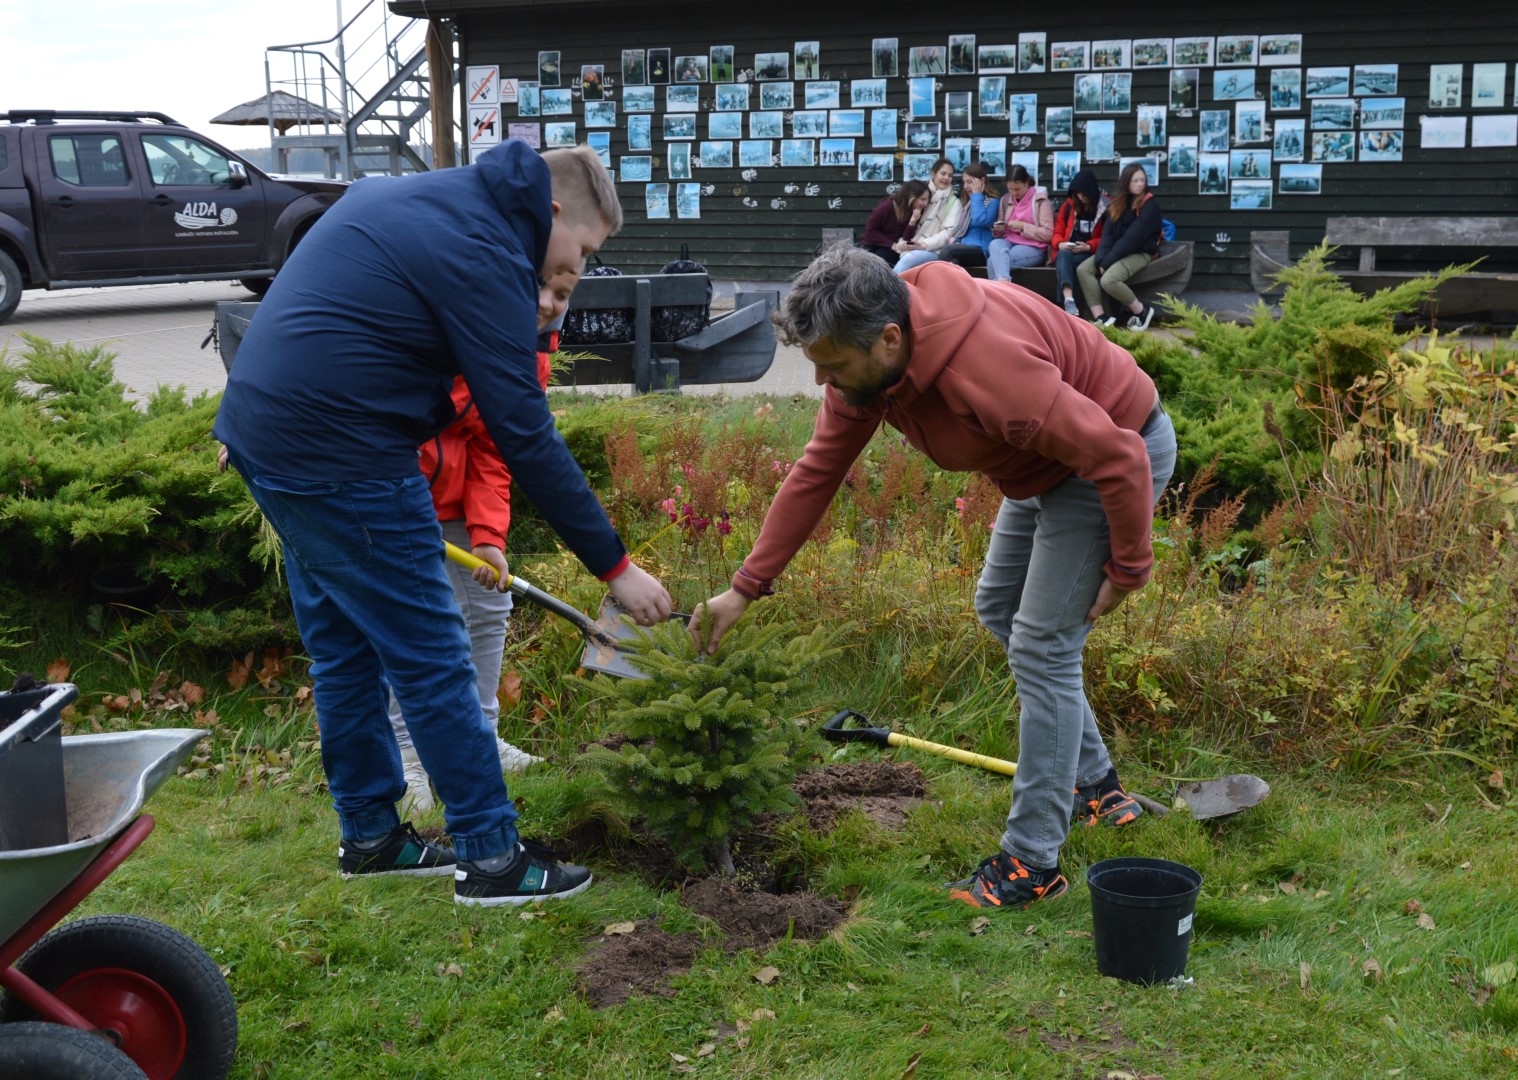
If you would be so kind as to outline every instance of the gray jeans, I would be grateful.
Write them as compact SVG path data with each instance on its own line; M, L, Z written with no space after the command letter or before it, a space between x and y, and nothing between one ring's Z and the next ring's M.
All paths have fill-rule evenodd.
M1082 651L1091 626L1084 621L1104 578L1103 567L1110 558L1110 530L1094 484L1072 476L1042 495L1025 500L1003 500L976 592L975 607L981 623L1006 647L1017 689L1020 712L1018 769L1001 848L1031 868L1054 868L1071 823L1074 787L1100 781L1112 765L1084 690ZM1176 465L1176 440L1170 418L1157 406L1141 433L1147 447L1157 502Z

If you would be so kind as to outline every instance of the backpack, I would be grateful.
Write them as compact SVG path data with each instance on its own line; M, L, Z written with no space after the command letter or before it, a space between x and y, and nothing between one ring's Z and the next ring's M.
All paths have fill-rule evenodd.
M702 305L655 307L651 313L651 331L653 340L664 342L677 341L696 333L710 324L710 305L713 291L709 278L706 290L706 303ZM663 265L660 274L707 274L707 268L702 264L689 258L689 245L681 245L680 257Z
M571 309L565 315L560 336L561 348L580 345L613 344L633 342L635 335L635 314L632 308L591 310ZM597 255L595 268L588 272L584 277L600 277L621 276L621 270L605 265Z

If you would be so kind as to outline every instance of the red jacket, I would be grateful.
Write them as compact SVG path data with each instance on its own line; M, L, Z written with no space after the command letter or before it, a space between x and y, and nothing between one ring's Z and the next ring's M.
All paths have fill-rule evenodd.
M510 474L484 424L463 377L458 376L451 391L456 418L442 433L420 447L420 468L429 481L436 514L440 521L464 519L472 546L490 545L503 549L510 522ZM550 355L558 346L557 332L549 337L548 351L538 351L538 377L545 390L551 377Z
M1077 218L1077 207L1076 200L1072 198L1065 198L1056 214L1050 243L1052 251L1057 255L1060 244L1072 240ZM1093 253L1098 247L1104 224L1107 217L1106 210L1107 202L1104 197L1095 214L1095 225L1090 241Z

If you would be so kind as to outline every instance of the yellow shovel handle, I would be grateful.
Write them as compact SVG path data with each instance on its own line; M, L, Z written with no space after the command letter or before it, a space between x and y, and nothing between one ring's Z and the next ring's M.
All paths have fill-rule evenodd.
M891 746L902 746L934 754L961 763L1008 776L1015 776L1017 767L1015 763L978 754L957 748L891 732L888 736L887 743Z
M448 559L468 569L473 570L483 566L490 569L493 576L498 576L496 568L480 558L450 542L445 541L445 553ZM509 589L515 579L513 575L508 574L505 586Z

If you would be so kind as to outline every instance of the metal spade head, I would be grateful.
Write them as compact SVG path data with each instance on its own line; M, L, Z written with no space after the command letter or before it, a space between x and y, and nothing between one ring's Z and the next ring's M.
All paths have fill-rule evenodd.
M587 644L581 663L586 670L600 672L625 678L642 679L648 674L636 665L636 654L621 644L636 639L641 632L625 610L609 593L604 597L596 618L586 629ZM689 615L674 612L669 618L688 622Z
M1215 779L1182 783L1177 787L1176 798L1186 806L1194 819L1206 820L1230 815L1259 804L1270 794L1270 786L1259 777L1246 774L1236 774Z

